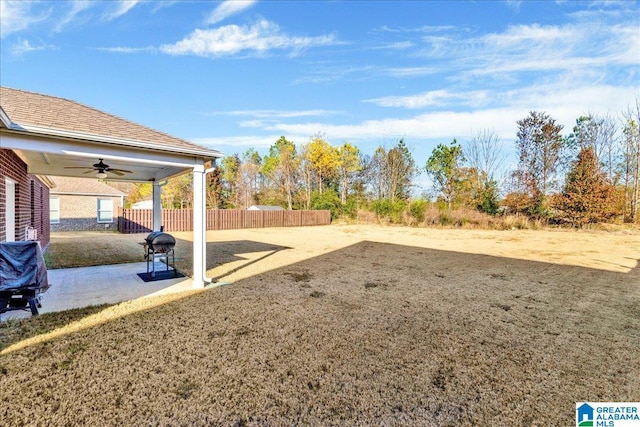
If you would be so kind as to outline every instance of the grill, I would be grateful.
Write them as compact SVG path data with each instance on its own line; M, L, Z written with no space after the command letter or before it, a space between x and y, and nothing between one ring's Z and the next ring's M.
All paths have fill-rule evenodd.
M39 243L35 241L24 241L20 242L0 242L0 314L13 310L31 310L32 315L38 315L38 310L41 306L40 302L41 296L49 287L48 278L43 255Z
M170 234L159 231L154 231L148 235L143 243L145 250L145 256L147 263L147 273L151 275L152 278L155 277L155 265L156 261L164 261L166 264L166 270L173 269L175 277L177 276L177 272L175 268L175 254L174 249L176 242L175 238ZM169 261L171 257L171 262Z

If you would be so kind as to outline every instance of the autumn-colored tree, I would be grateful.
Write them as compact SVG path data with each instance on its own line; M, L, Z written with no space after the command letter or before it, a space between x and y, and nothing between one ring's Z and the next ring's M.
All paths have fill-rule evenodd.
M147 200L151 199L153 190L151 183L135 183L133 187L127 196L127 200L126 205L129 207L134 204L140 201Z
M189 208L192 206L193 194L192 174L185 174L169 179L167 184L162 187L162 197L164 202L163 205L167 208Z
M613 185L608 181L606 174L602 172L592 146L587 146L580 151L577 159L567 177L564 188L562 193L551 199L551 207L557 209L559 217L568 221L578 228L591 223L605 222L610 220L621 213L620 200Z
M319 135L312 138L308 145L306 155L310 165L315 173L317 184L317 189L320 194L322 194L324 184L329 178L334 177L337 173L339 161L338 151L325 140L322 136Z

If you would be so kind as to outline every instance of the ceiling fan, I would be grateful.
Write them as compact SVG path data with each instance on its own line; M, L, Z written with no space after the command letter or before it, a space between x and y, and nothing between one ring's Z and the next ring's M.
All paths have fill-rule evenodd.
M93 167L65 167L65 169L89 169L82 174L88 174L93 172L97 172L96 177L102 179L107 178L107 172L112 173L119 176L122 176L126 173L132 173L132 171L121 169L112 168L108 165L103 162L103 159L99 159L99 163L93 164Z

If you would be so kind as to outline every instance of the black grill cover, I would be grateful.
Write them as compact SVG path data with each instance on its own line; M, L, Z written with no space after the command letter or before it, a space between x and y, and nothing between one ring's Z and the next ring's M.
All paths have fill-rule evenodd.
M38 290L44 293L49 287L47 273L43 255L38 242L34 241L27 241L23 242L0 242L0 291Z
M156 247L159 248L171 249L175 246L176 242L175 238L170 234L159 231L154 231L148 235L145 239L148 245L152 248Z

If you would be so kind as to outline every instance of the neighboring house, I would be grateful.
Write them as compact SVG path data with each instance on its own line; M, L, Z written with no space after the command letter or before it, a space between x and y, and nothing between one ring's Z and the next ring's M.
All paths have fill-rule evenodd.
M131 205L131 209L141 209L139 210L146 209L153 209L153 200L143 200L145 201L140 201L135 203Z
M264 205L253 205L246 209L248 210L252 210L269 211L281 211L286 210L280 206Z
M90 178L58 177L52 177L56 187L50 191L50 217L51 231L113 230L117 230L118 209L124 207L124 193L99 180Z
M49 190L54 184L49 185L46 177L62 176L107 179L111 182L151 182L154 206L161 206L161 183L171 177L191 173L193 190L193 287L202 288L212 280L206 277L206 226L204 212L206 175L214 170L213 162L222 157L222 153L141 125L71 100L12 88L0 87L0 242L11 240L24 240L26 227L36 227L40 232L39 238L44 247L49 242ZM153 230L161 230L162 217L160 208L153 209ZM165 100L167 108L175 108L172 99L177 93Z
M10 150L0 148L0 242L7 241L26 241L25 232L28 226L37 229L37 238L44 250L49 242L49 192L53 183L45 176L29 175L27 165L17 154Z

